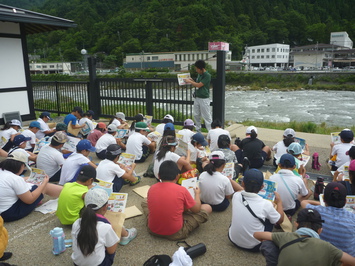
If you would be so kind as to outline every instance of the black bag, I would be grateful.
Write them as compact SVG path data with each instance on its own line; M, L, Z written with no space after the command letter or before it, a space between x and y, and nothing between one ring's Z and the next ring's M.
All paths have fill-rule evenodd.
M190 256L191 259L193 259L199 256L205 254L207 250L205 244L201 243L197 244L198 245L191 246L185 241L178 241L177 244L177 246L182 247L180 246L184 247L184 249L188 256Z
M315 184L314 191L314 198L315 200L319 200L319 195L323 193L325 185L324 184L324 179L321 177L317 177L317 180Z
M142 265L145 266L167 266L172 262L171 258L167 255L155 255L151 257Z

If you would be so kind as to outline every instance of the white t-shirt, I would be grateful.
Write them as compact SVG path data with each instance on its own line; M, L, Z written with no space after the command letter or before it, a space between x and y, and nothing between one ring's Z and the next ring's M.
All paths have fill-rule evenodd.
M218 139L220 135L228 135L228 136L231 140L231 137L229 131L226 130L221 128L217 128L209 130L207 137L207 140L210 140L210 148L211 152L217 150L218 148Z
M155 131L159 132L162 136L164 132L165 123L160 123L162 124L157 125L155 129Z
M194 132L189 129L183 129L177 132L179 133L176 134L179 134L183 136L182 140L187 143L190 143L193 135L196 133Z
M65 160L64 161L63 155L60 151L55 148L52 147L48 144L41 148L40 152L38 154L36 162L37 164L37 168L44 170L46 174L50 177L52 177L55 173L59 171Z
M2 143L1 147L3 147L8 141L11 137L13 135L18 133L14 128L10 127L9 129L4 130L0 130L0 144Z
M0 206L0 214L3 212L7 210L19 199L18 196L19 195L23 194L30 190L32 186L32 184L26 183L22 177L14 174L12 172L5 170L1 170L0 168L0 191L1 195Z
M86 157L83 154L74 152L66 159L62 167L59 184L63 185L73 179L73 178L81 166L81 165L86 164L90 162L90 160Z
M261 218L262 220L269 219L270 223L274 224L280 219L280 215L275 209L271 201L264 199L255 193L249 193L244 191L233 193L232 204L232 220L231 225L229 229L229 236L232 242L243 248L247 248L249 249L254 247L261 242L253 237L254 232L263 232L265 228L263 224L256 218L251 214L247 208L243 203L242 198L242 194L257 217Z
M176 164L180 157L180 156L175 153L169 151L164 155L166 156L159 161L155 156L154 164L154 168L153 169L155 177L158 178L159 171L160 165L165 161L169 161L167 160L174 161Z
M332 150L331 155L333 155L337 154L335 166L339 167L349 161L350 161L350 157L345 153L354 145L351 143L342 143L334 145L334 146Z
M274 158L279 159L282 155L287 153L287 148L289 147L286 147L283 141L284 140L280 141L273 146L273 151L275 152L274 154Z
M113 182L114 179L116 175L120 178L121 177L125 174L125 170L121 169L119 165L110 160L106 159L105 159L101 161L96 169L97 176L97 180L98 179L108 182Z
M285 169L280 169L277 174L272 175L269 179L277 183L277 191L280 195L282 202L283 207L284 211L294 209L296 205L295 200L299 196L297 195L305 196L309 193L301 177L294 175L292 171ZM285 181L288 187L291 191L294 197L292 197L283 180Z
M117 144L116 139L114 136L108 133L107 133L103 135L102 135L98 140L95 146L96 150L96 153L98 153L104 150L106 150L109 145L113 144Z
M190 161L195 162L196 162L198 157L199 157L200 150L192 145L190 141L188 144L188 148L190 151Z
M40 118L38 118L37 121L38 122L40 123L41 130L38 130L37 134L36 132L36 137L39 139L41 139L46 136L45 135L46 131L50 131L50 129L47 123L45 122Z
M345 171L345 167L349 167L350 163L350 162L351 161L347 162L339 167L337 170L339 172L339 176L341 174L345 175L343 176L343 180L346 178L348 178L348 172L346 175Z
M85 125L83 124L87 123L90 129L90 133L95 128L93 123L89 118L85 117L81 118L79 121L79 125Z
M142 156L143 152L142 145L149 145L151 142L147 137L138 132L134 132L128 139L127 141L126 148L126 153L136 155L136 159L134 160L140 160Z
M35 132L34 134L31 130L27 129L25 130L21 133L21 134L25 136L26 137L30 137L31 139L31 140L26 142L26 146L25 148L26 150L31 149L32 149L31 143L32 144L36 144L36 137Z
M111 123L112 124L114 124L118 129L121 125L121 122L117 119L115 117Z
M226 196L231 195L235 192L234 191L229 178L225 176L219 172L215 172L211 175L205 171L199 177L199 185L201 192L200 199L205 203L215 205L222 203Z
M72 227L72 232L71 232L73 243L73 252L71 256L72 260L76 265L95 266L101 264L105 257L106 247L110 247L114 245L120 241L120 239L114 231L110 224L99 221L97 223L96 230L97 228L98 241L95 247L94 252L87 256L83 255L77 243L77 238L80 228L81 217L75 221Z

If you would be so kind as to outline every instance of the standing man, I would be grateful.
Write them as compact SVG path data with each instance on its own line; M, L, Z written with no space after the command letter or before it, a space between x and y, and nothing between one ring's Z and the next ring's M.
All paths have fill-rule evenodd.
M195 98L194 103L194 117L196 124L196 129L199 133L201 130L201 117L204 119L205 125L208 131L211 129L212 117L211 118L210 106L209 91L211 79L211 75L205 70L206 65L205 61L201 60L197 60L195 63L195 69L198 74L196 82L190 78L185 80L186 83L189 83L196 88L194 95Z

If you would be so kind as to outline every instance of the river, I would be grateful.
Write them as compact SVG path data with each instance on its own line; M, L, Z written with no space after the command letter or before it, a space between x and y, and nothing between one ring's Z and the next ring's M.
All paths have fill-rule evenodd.
M350 127L355 124L355 92L351 91L318 91L308 90L286 91L267 90L265 91L252 91L237 90L233 91L226 91L226 108L225 117L227 121L241 122L246 120L259 121L271 121L280 122L301 121L310 121L319 124L325 121L327 125L335 126Z

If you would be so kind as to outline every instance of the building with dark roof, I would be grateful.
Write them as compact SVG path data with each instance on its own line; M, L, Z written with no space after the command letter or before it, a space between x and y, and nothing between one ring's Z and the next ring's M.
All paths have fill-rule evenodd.
M26 35L51 31L56 30L61 30L76 26L73 21L68 20L31 11L23 9L0 4L0 95L0 123L3 123L3 113L19 112L21 116L22 120L35 119L32 88L31 84L29 64L26 39Z

